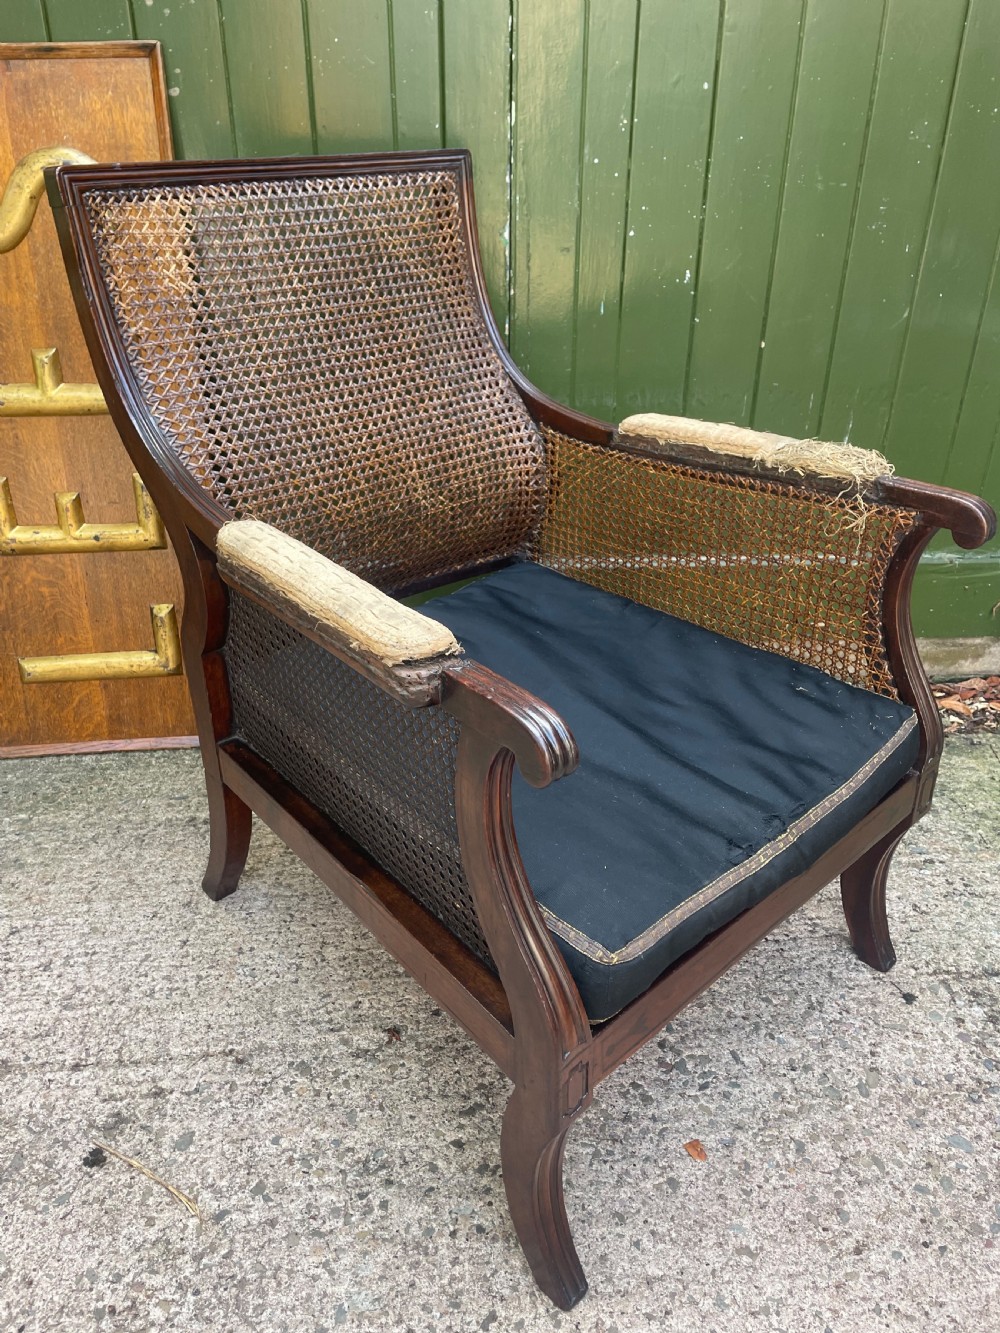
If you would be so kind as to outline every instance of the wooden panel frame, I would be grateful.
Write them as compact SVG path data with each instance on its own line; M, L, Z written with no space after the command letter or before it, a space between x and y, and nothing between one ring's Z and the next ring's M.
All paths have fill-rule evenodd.
M86 753L90 750L174 747L178 744L192 744L188 737L178 737L170 732L190 732L192 721L184 685L169 685L169 697L156 704L155 717L140 718L135 691L145 686L124 685L125 694L116 686L108 687L97 682L87 681L70 686L41 685L36 687L45 691L45 704L39 709L41 694L32 700L31 707L25 699L24 713L19 713L15 702L15 724L4 733L8 744L0 745L0 757L11 758L27 753L36 754ZM135 70L135 81L148 90L149 116L145 120L145 143L140 156L172 157L173 137L162 49L158 40L123 40L108 41L0 41L0 60L19 66L35 61L101 61L141 61L149 75L140 78L140 71ZM98 738L86 738L89 726L73 729L42 725L41 712L48 716L48 702L57 699L55 707L58 718L84 716L105 718L107 708L107 726L93 729ZM152 580L150 601L179 600L180 589L176 587L177 572L161 573ZM94 585L92 579L105 580L103 576L60 572L48 587L62 587L57 581L68 579L75 589L105 587L104 581ZM58 317L64 304L70 314L73 306L67 292L67 300L56 293L47 308L50 317L54 310ZM124 616L120 625L112 615L113 633L121 648L125 648ZM88 434L85 438L83 459L92 461L97 439ZM28 433L40 428L24 423L15 434L15 439L27 440ZM141 736L141 730L159 725L167 734L150 737ZM115 545L110 542L91 548L105 553L115 551ZM52 554L57 548L50 542L43 548L47 559L57 559ZM97 387L93 384L93 393L102 414L105 410ZM117 450L119 445L109 430L108 447ZM67 604L81 604L81 596L67 596ZM53 270L53 294L62 272ZM164 571L171 571L171 560L164 556ZM96 646L99 641L99 631L95 628L92 636ZM122 473L129 461L121 454ZM113 580L128 576L119 574L116 566ZM92 405L84 410L95 413L98 409ZM34 652L48 652L41 644ZM75 489L72 475L69 479L69 488ZM168 597L156 596L156 592L168 592ZM6 415L25 416L25 411ZM84 620L83 631L87 638L87 624ZM101 512L97 511L91 516L100 519ZM76 389L76 385L65 385L65 389ZM30 235L24 244L32 244ZM65 552L73 549L65 544ZM133 83L130 76L124 83ZM155 583L161 579L160 588Z
M149 64L155 105L155 120L161 153L166 159L173 156L174 148L161 46L158 41L136 39L132 40L68 42L38 42L32 43L0 42L0 60L130 58L146 60Z

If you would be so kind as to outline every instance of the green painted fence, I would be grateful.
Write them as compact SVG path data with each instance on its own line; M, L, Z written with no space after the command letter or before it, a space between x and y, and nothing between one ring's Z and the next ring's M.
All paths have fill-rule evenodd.
M2 0L0 40L66 40L141 37L163 41L178 154L193 157L464 145L474 150L483 249L492 300L515 357L534 381L553 394L606 418L656 408L884 448L900 472L975 490L1000 504L1000 4L995 0L167 0ZM942 542L927 562L918 597L918 629L941 636L1000 635L1000 549L970 557Z

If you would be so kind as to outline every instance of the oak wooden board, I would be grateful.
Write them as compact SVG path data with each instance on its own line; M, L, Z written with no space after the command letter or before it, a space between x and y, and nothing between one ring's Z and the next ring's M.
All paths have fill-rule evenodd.
M0 756L28 746L61 747L91 743L105 749L109 742L187 736L195 730L184 677L22 684L17 664L19 657L153 648L149 605L170 602L181 612L181 584L170 550L0 556ZM0 189L17 162L34 149L70 146L99 161L158 160L173 156L159 45L151 41L62 44L0 45ZM87 523L134 522L133 469L109 417L0 417L0 474L8 477L19 524L55 523L55 491L79 491ZM57 346L66 382L94 383L95 376L75 313L48 202L43 196L27 238L0 258L0 384L32 381L31 349Z

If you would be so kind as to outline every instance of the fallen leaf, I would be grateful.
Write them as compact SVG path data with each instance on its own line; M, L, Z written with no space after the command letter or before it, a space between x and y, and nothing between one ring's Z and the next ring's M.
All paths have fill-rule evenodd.
M696 1161L703 1162L707 1161L707 1153L701 1141L697 1139L693 1139L684 1144L684 1147L689 1156Z
M963 702L955 697L938 700L938 707L945 710L950 711L968 717L972 717L972 710Z

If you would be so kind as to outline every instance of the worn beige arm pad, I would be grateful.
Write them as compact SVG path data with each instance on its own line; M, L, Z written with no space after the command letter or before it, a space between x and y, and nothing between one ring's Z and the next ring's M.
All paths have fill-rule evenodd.
M266 523L254 520L225 523L217 537L218 568L223 580L269 606L286 622L347 656L380 668L398 668L420 664L462 652L449 628L400 603L346 569Z
M849 444L796 439L722 423L712 423L681 417L649 413L630 416L621 422L618 430L619 436L636 438L662 445L678 444L748 461L760 470L839 480L863 487L894 472L893 467L881 453L856 447Z

